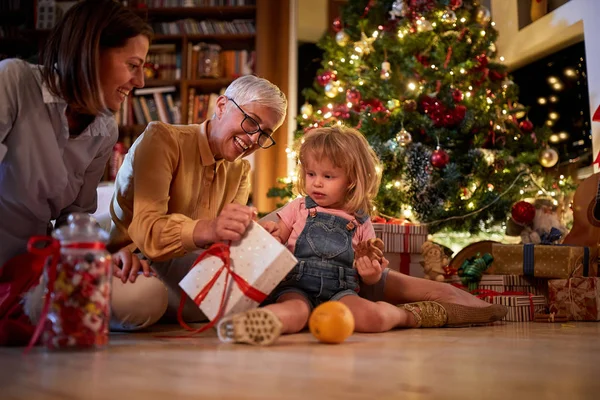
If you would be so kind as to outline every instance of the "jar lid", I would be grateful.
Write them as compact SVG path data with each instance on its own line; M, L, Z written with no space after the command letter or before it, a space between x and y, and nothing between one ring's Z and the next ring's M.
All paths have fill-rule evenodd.
M52 236L62 242L101 242L106 243L108 239L108 233L101 228L94 217L86 213L73 213L68 216L67 224L60 227L52 232Z

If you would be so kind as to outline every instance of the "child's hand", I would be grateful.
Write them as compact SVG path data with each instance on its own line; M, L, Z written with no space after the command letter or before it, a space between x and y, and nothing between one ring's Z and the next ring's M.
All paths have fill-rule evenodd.
M378 260L372 260L367 256L363 256L355 260L355 266L364 283L370 285L377 283L381 279L383 268L389 263L384 257L381 264Z
M282 242L282 240L280 236L280 231L279 224L273 221L265 221L260 223L261 226L274 237L281 242Z

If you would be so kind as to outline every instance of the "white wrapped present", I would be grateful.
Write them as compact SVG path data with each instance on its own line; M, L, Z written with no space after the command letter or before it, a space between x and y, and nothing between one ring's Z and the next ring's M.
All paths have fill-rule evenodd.
M185 292L199 307L206 316L212 320L219 314L224 291L227 290L221 316L226 316L256 308L261 301L276 287L296 264L297 260L289 250L257 223L251 222L242 240L231 244L229 248L230 256L229 266L225 265L222 258L212 255L227 247L217 245L208 250L204 258L194 265L188 274L180 281L179 285ZM225 281L229 274L228 285L225 289Z

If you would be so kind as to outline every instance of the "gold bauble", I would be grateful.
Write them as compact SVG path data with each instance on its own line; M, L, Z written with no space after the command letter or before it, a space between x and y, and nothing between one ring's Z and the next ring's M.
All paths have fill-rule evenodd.
M491 16L490 12L488 8L480 5L476 8L474 16L476 22L481 25L485 27L489 24L491 20Z
M349 40L349 36L344 30L337 32L335 36L336 43L340 46L345 47Z
M332 98L336 97L340 92L339 89L341 86L341 82L339 81L331 81L326 84L324 88L325 94L327 97Z
M412 143L412 136L408 131L403 128L396 135L396 141L397 141L399 145L404 147Z
M557 152L557 151L552 148L546 148L540 152L539 159L540 164L545 168L550 168L555 166L559 160L559 156Z
M448 10L444 12L441 17L441 20L445 23L451 24L456 23L457 19L457 17L454 11L452 10Z
M416 30L419 32L425 32L433 30L433 26L430 21L427 21L429 20L423 18L416 21Z
M309 103L304 103L301 108L301 114L305 115L308 117L310 117L313 113L313 106Z
M391 99L387 101L387 107L390 111L400 106L400 101L397 99Z

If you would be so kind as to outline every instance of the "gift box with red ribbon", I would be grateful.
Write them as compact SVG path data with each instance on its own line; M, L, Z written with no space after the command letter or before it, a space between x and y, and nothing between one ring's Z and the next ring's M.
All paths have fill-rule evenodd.
M389 267L411 276L423 276L423 269L419 262L422 261L421 251L421 247L427 239L428 233L427 226L421 225L416 225L405 223L401 224L393 223L373 223L374 230L377 237L381 239L384 243L384 255L390 262Z
M199 256L191 270L179 283L184 292L194 301L208 318L214 321L222 317L256 308L283 279L296 264L297 260L289 250L257 223L252 222L242 240L229 244L219 243L215 244Z
M600 278L594 277L576 277L568 279L551 280L548 282L549 292L550 312L568 316L569 320L580 321L600 321Z
M520 322L524 322L533 321L535 313L545 312L546 308L546 298L540 295L526 294L513 294L504 292L497 295L481 296L482 299L493 304L500 304L505 306L508 308L508 312L504 319L505 321Z

